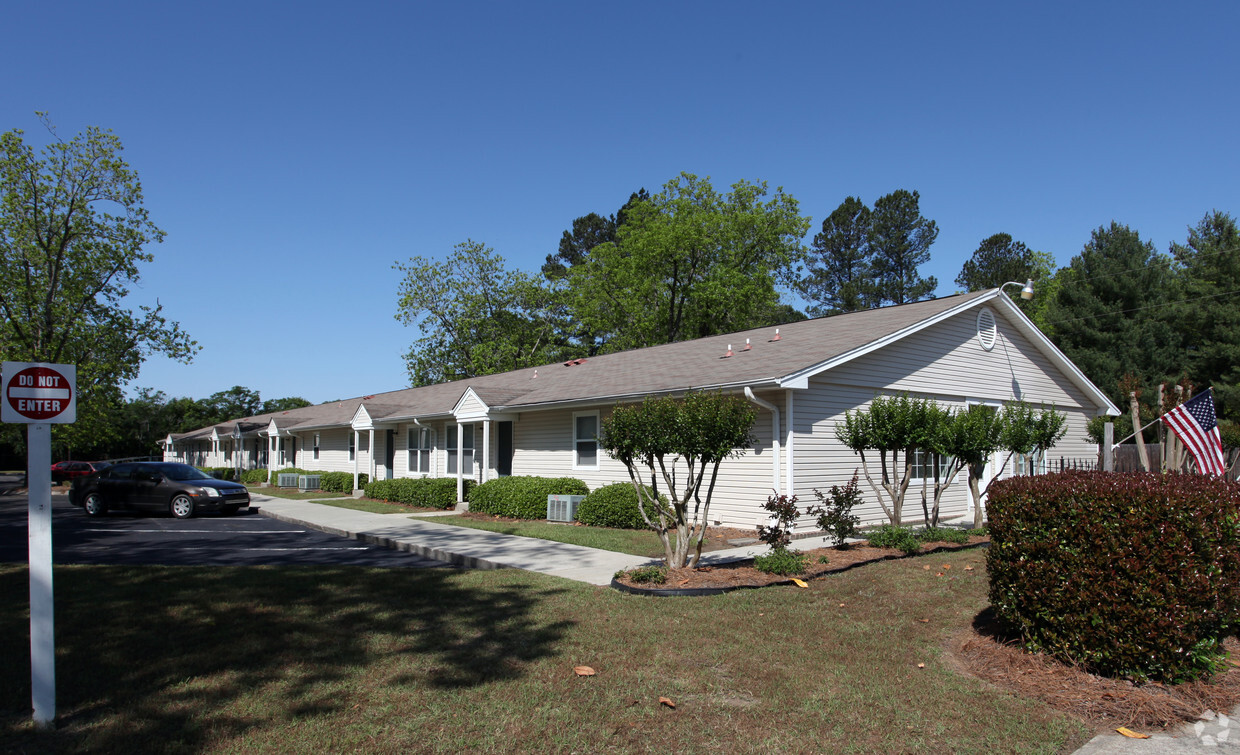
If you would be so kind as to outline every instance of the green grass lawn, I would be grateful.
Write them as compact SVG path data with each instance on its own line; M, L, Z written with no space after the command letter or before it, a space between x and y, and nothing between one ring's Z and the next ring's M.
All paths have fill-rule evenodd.
M411 506L367 499L355 499L348 498L337 500L315 501L317 503L373 513L386 514L400 514L423 513L441 511L439 509Z
M650 530L626 530L553 523L540 520L513 521L494 519L484 519L460 516L435 517L434 522L591 547L645 557L663 557L664 550L658 535ZM722 539L708 539L704 545L703 552L731 547Z
M965 629L987 602L983 554L971 551L885 562L810 583L810 588L765 588L706 598L651 599L517 570L387 570L338 567L56 567L58 720L54 733L34 733L30 721L27 573L21 565L0 565L0 736L8 752L684 752L1064 752L1081 745L1090 734L1077 720L955 672L941 650L950 636ZM946 578L922 568L925 558L955 566ZM594 667L597 676L577 677L577 665ZM658 704L660 695L675 701L675 709Z

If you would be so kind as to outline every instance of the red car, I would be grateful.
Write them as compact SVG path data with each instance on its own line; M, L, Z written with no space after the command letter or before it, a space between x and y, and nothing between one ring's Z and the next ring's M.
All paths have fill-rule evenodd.
M109 463L103 462L63 461L51 465L51 475L53 482L60 482L79 477L83 477L111 466Z

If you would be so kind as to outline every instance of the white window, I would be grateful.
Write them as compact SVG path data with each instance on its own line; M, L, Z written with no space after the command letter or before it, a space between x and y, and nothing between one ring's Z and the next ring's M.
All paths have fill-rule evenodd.
M573 438L574 454L573 469L597 470L599 466L598 457L598 442L597 437L599 425L599 412L588 412L574 413L573 418L574 433Z
M412 473L426 475L430 475L430 462L433 439L431 427L409 427L408 432L408 470Z
M474 430L473 425L448 425L447 430L446 446L447 454L447 475L457 475L457 465L458 443L456 434L459 426L461 434L461 445L463 449L463 458L461 462L461 474L468 475L473 475L474 439Z
M349 461L354 461L356 453L356 438L354 432L349 432L348 437L349 437L348 456Z
M940 482L946 481L946 477L952 460L951 456L943 456L917 448L913 455L912 468L910 480L922 480L927 479L934 481L934 462L938 464Z
M1041 451L1035 451L1034 453L1028 454L1016 454L1014 457L1015 475L1037 475L1046 473L1045 462L1045 454Z
M313 459L319 459L320 449L320 436L319 432L314 434L313 451Z

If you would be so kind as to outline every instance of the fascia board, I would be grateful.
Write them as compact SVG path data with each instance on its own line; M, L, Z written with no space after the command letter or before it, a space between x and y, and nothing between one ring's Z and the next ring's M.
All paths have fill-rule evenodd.
M720 391L727 392L740 391L747 387L755 388L766 387L793 387L783 385L778 378L770 377L757 380L749 380L732 383L682 387L655 391L605 395L576 399L549 401L527 404L507 405L494 407L490 416L493 420L500 412L507 413L595 407L603 404L628 403L640 401L649 396L658 396L662 395L679 396L692 391Z
M374 429L374 424L363 403L360 403L354 415L349 424L352 429L357 430L369 430Z

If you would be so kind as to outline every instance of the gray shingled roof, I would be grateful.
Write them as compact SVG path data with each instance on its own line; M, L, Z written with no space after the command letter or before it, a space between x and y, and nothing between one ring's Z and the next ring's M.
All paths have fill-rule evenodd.
M241 421L266 426L273 417L281 431L348 425L363 402L371 418L394 420L448 415L469 387L491 408L517 411L560 403L615 400L624 397L741 385L770 385L871 345L952 310L995 295L994 289L914 303L797 322L779 326L780 340L774 340L776 329L771 327L593 357L577 363L548 365L422 387L399 390L249 418ZM734 355L724 357L730 344ZM751 350L743 351L748 338Z

